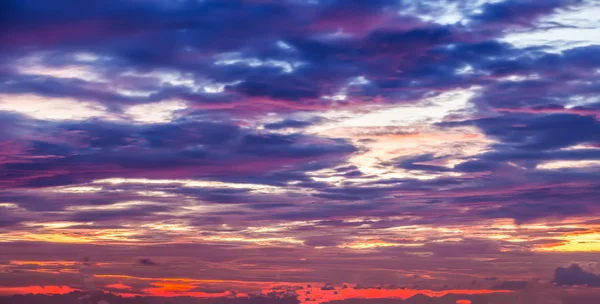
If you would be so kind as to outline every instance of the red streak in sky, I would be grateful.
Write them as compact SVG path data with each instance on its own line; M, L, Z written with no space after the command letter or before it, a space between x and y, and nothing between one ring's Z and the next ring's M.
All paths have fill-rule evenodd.
M366 289L342 288L337 288L334 290L322 290L318 287L313 287L302 289L296 289L295 292L300 303L309 304L317 304L337 300L343 300L356 298L361 299L401 299L405 300L419 294L431 297L442 297L449 294L471 295L480 294L505 293L513 291L505 290L444 290L440 291L408 289L382 289L370 288ZM105 286L115 289L121 289L128 292L122 293L115 293L124 297L142 295L169 297L185 296L201 298L242 297L247 297L249 294L231 292L211 293L199 291L191 291L196 287L192 284L165 282L159 282L151 284L155 287L147 288L138 293L132 290L128 290L130 286L120 283ZM66 294L77 290L67 286L24 286L22 287L4 287L0 288L0 295L29 294ZM261 293L266 294L276 291L271 289L263 289ZM469 304L470 300L459 300L457 304ZM287 293L278 293L279 296L285 296Z
M31 286L9 287L0 287L0 295L5 295L26 294L64 294L72 292L78 290L67 286L56 286L49 285L45 286Z

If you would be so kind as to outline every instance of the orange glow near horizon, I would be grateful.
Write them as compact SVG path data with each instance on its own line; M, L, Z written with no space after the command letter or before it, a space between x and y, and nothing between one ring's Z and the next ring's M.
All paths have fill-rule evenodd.
M371 288L367 289L341 288L334 290L323 290L319 287L313 287L294 291L300 303L313 304L318 304L336 300L357 299L400 299L405 300L417 295L424 295L433 298L439 298L450 294L469 295L475 295L501 293L510 293L510 290L488 290L484 289L478 290L458 289L434 291L425 289L421 290L415 289L381 289ZM234 297L247 297L248 295L244 293L229 292L215 293L211 293L190 291L195 287L190 284L162 283L153 283L152 285L158 287L144 289L142 293L154 296L172 297L183 296L205 298ZM279 291L278 296L291 295L286 291L271 289L263 289L260 293L265 294ZM463 303L471 303L469 302L460 302Z
M299 289L297 287L305 284L294 284L285 289L277 288L285 285L263 282L261 283L267 287L261 290L262 296L274 292L279 296L296 296L300 303L311 304L318 304L336 300L357 299L400 299L405 300L417 295L423 295L433 298L445 296L449 294L468 295L474 295L513 292L508 290L492 290L482 289L478 290L458 289L443 290L437 291L425 289L382 289L374 288L356 289L352 287L344 288L338 287L334 290L323 290L319 287L314 287ZM116 295L127 297L141 296L174 297L183 296L201 298L220 298L224 297L235 298L247 298L251 293L245 293L234 291L228 291L211 293L193 290L199 286L192 283L164 281L150 283L152 287L143 289L138 294L131 286L121 283L108 284L104 288L123 290L123 292L111 292ZM22 287L10 287L0 288L0 295L8 296L18 294L65 294L79 290L66 286L24 286ZM472 303L468 300L460 300L457 304L465 304ZM310 283L320 287L322 283ZM256 284L260 282L246 282L250 284Z
M549 246L541 247L537 250L544 251L552 251L575 252L600 252L600 232L589 232L587 233L573 234L567 235L563 237L564 243L558 244L549 244Z
M312 303L317 304L335 300L356 299L381 299L385 298L390 299L400 299L405 300L417 295L424 295L433 298L443 297L449 294L476 295L483 294L504 293L513 292L508 290L446 290L436 291L424 289L425 290L411 289L377 289L373 288L365 289L358 289L350 288L334 290L322 290L319 288L312 288L304 291L298 298L303 303ZM313 301L303 301L307 296ZM307 295L306 291L310 291L310 294Z
M76 291L79 289L75 289L68 286L63 286L49 285L47 286L30 286L8 287L0 287L0 295L7 296L19 294L64 294Z

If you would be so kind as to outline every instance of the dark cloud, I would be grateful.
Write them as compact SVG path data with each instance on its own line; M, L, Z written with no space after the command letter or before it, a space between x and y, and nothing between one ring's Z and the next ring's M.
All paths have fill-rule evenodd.
M164 212L170 210L169 206L151 205L143 205L129 208L106 210L93 211L75 212L70 218L70 220L78 222L95 222L112 220L123 219L131 220L137 217L142 217L151 215L157 212Z
M158 264L151 260L147 258L143 258L138 261L138 264L145 266L154 266L158 265Z
M0 211L2 214L2 218L0 218L0 229L3 228L10 228L15 226L22 222L24 219L13 213L15 212L13 211L8 208L1 206L0 207Z
M560 286L565 285L565 286L586 285L591 287L595 287L600 286L600 275L585 271L578 264L573 264L567 268L561 267L556 268L554 275L554 280L555 284Z
M527 203L523 202L519 204L508 205L497 208L492 208L482 213L487 217L496 218L512 218L518 223L529 222L534 219L542 217L552 217L565 218L571 215L584 214L588 211L588 207L584 205L565 206L562 204L553 202L544 204L536 203Z
M289 120L285 120L273 123L266 124L264 127L267 129L278 130L278 129L293 128L303 128L311 125L313 123L306 121L291 120L287 119Z
M298 299L291 297L282 297L284 298L262 296L258 297L238 298L230 298L226 297L216 298L205 298L207 299L184 297L174 297L168 298L147 296L142 298L123 298L110 293L102 293L94 295L89 299L97 302L101 302L130 304L139 303L140 299L143 303L154 304L162 303L171 304L212 303L224 304L243 303L254 304L254 303L277 304L293 304L298 303ZM11 304L30 302L45 304L66 303L76 303L78 299L84 296L84 292L79 291L63 295L18 295L10 297L1 297L2 303Z
M424 162L436 160L434 156L430 154L425 154L427 155L422 155L405 159L400 160L397 166L404 169L411 170L434 171L444 172L445 171L451 171L451 169L443 166L430 165L426 164L421 164Z
M552 0L543 2L531 1L526 1L508 0L492 3L487 3L482 7L481 12L472 16L472 19L483 24L512 25L528 26L539 17L544 15L548 15L558 8L563 7L581 2L576 0Z
M69 184L115 176L169 176L173 178L187 178L195 176L226 175L228 170L221 171L224 165L234 171L244 172L267 173L289 165L299 165L305 162L314 161L336 155L348 155L354 152L355 148L343 140L331 139L321 144L311 143L319 138L305 135L256 134L248 130L241 130L232 124L185 122L180 123L143 126L129 126L99 122L80 124L49 124L46 132L76 132L89 144L76 145L60 138L61 144L25 141L24 144L34 147L13 157L38 158L35 162L6 163L2 175L4 184L39 186L47 186ZM41 175L34 172L46 172ZM204 168L199 171L193 168Z

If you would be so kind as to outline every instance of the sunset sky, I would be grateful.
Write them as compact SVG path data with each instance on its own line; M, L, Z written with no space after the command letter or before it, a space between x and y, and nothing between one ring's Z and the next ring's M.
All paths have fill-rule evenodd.
M454 294L449 303L469 303L481 295L496 299L510 295L520 298L497 303L566 303L563 295L600 295L600 0L583 0L9 0L0 2L0 297L31 293L62 294L100 290L122 296L191 296L199 298L245 298L257 295L297 298L300 303L315 304L348 299L408 299L416 295L438 298Z

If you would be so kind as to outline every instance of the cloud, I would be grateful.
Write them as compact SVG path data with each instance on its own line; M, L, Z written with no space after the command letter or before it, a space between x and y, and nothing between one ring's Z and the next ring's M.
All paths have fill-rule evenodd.
M354 152L355 148L344 140L319 138L308 135L257 134L249 130L242 130L232 124L183 122L174 124L162 124L146 126L131 126L101 122L84 124L51 124L41 123L41 127L46 125L46 132L77 134L75 138L57 138L50 143L42 139L33 141L21 140L24 145L34 147L27 152L12 156L23 158L37 158L34 162L8 163L4 171L4 184L23 185L62 185L116 176L159 176L163 174L183 178L204 175L219 175L220 166L228 166L232 171L266 173L288 165L299 166L303 163L327 159L334 155L347 155ZM31 172L31 177L14 175L10 172ZM133 152L136 148L147 151L141 154ZM32 173L38 171L46 172L40 175ZM201 167L205 169L194 170Z
M531 259L553 265L594 261L595 257L585 251L596 250L600 157L599 48L588 35L598 26L591 1L425 1L252 0L158 1L108 0L84 5L72 0L4 1L0 6L3 30L0 34L0 233L3 244L0 279L7 288L45 286L62 291L82 287L76 264L64 256L98 254L99 279L109 287L129 286L132 292L150 291L171 296L182 290L211 297L231 289L241 293L271 288L255 282L347 286L373 286L394 280L400 286L422 286L436 290L443 286L475 288L482 278L501 278L494 285L512 290L521 287L523 270L548 281L546 272L531 266ZM124 267L137 257L150 257L168 264L160 276L197 281L158 280L153 267ZM359 290L381 294L386 288L337 288L335 292L314 287L309 297L326 296L337 298ZM536 35L544 31L543 42L520 41L516 37ZM559 272L577 277L591 277L568 267ZM556 29L576 33L566 38L551 35ZM466 300L457 296L443 301ZM412 301L431 300L420 296Z
M138 264L145 266L153 266L158 265L158 264L147 258L143 258L138 261Z
M342 238L334 236L316 236L312 237L307 237L304 241L304 245L308 246L319 247L336 246L342 243Z
M138 206L133 206L129 208L121 208L110 210L85 211L72 213L74 214L68 219L76 222L96 222L120 219L133 219L137 217L142 217L151 215L157 212L164 212L169 210L168 206L150 205L140 205Z
M265 124L264 128L275 130L289 128L303 128L311 125L312 123L311 122L294 120L284 120L277 122L273 123Z
M554 280L555 284L560 286L565 285L565 286L586 285L591 287L600 286L600 276L596 274L583 270L578 264L573 264L567 268L561 267L556 268L554 274Z
M564 1L560 0L554 1L549 1L541 3L532 1L514 1L510 0L491 3L487 3L482 6L481 12L476 14L471 17L472 20L485 24L494 24L511 25L530 26L538 17L549 14L558 8L565 7L569 5L575 4L580 1Z
M262 303L275 304L279 303L284 304L288 304L299 303L296 299L291 297L281 298L260 296L260 297L233 298L227 297L208 298L202 299L200 298L192 300L196 303L221 303L225 304L230 303ZM76 302L79 297L83 296L83 293L77 291L61 295L33 295L33 294L8 297L4 297L2 300L9 304L16 303L22 303L22 301L28 301L32 298L35 298L44 304L65 303ZM90 298L99 303L135 303L137 300L133 298L123 298L110 293L101 293ZM183 297L168 297L164 298L148 296L143 298L146 303L185 303L189 301L189 298L187 299Z

